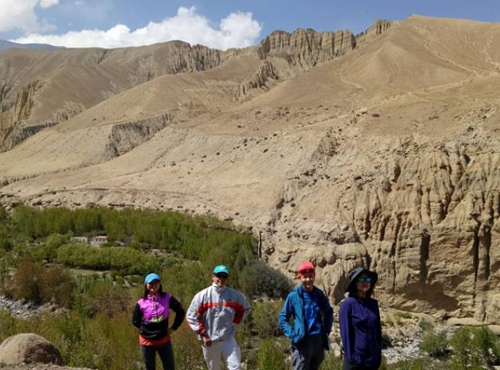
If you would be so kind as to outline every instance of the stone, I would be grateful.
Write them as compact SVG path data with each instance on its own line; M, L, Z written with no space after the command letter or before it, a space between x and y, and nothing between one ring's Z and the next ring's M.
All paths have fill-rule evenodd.
M62 359L59 350L51 343L40 335L29 333L22 333L10 337L4 340L0 345L0 363L12 365L26 363L42 363L46 364L50 363L58 365L62 365Z

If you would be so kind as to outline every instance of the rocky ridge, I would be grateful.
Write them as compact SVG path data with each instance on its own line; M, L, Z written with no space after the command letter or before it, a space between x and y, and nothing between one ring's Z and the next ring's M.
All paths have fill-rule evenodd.
M14 146L25 139L12 138L11 127L20 126L16 130L22 130L26 124L41 128L48 124L59 124L88 108L129 88L169 74L189 73L214 69L226 60L242 54L257 55L264 61L252 77L241 83L240 90L240 100L248 99L253 89L268 89L275 85L280 78L289 75L290 67L299 68L294 74L352 51L356 46L356 38L348 31L318 33L312 29L304 30L299 29L291 34L281 31L276 31L262 41L259 46L241 50L231 49L225 52L208 48L200 45L191 46L186 42L176 41L146 47L109 50L101 49L91 49L87 52L77 50L39 51L39 58L49 59L45 68L32 75L20 76L11 64L17 59L23 57L26 68L31 69L34 63L40 63L39 59L31 59L25 53L20 56L14 51L4 52L3 64L7 67L3 72L4 81L0 95L0 102L3 108L0 119L3 128L0 137L0 151L10 150ZM76 71L81 74L80 68L88 68L98 74L108 74L106 69L119 63L125 66L119 73L109 77L110 85L92 96L73 96L71 100L63 99L51 104L50 110L42 112L40 108L43 97L35 98L36 94L44 95L52 83L58 83L59 78L64 76L48 77L51 71L58 63L53 56L57 53L63 64L58 66L64 68L68 74L74 75ZM366 31L367 35L382 33L391 25L389 21L377 21L375 25ZM84 83L90 71L81 76L70 76L78 79L78 84L86 91L89 87ZM282 59L286 62L273 64L272 58Z

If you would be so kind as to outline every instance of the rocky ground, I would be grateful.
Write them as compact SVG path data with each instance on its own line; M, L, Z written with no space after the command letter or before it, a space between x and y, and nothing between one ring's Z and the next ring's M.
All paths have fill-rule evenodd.
M13 316L18 317L25 318L40 314L44 312L54 312L60 309L57 306L49 304L41 305L34 305L33 303L23 300L15 301L7 298L3 296L0 296L0 310L6 310L10 312Z

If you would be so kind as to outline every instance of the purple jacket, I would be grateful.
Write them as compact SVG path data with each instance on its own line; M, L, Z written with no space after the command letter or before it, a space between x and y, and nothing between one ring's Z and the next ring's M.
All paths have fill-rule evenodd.
M185 315L185 311L180 303L169 293L164 293L143 298L141 298L137 303L134 310L132 321L133 325L140 329L140 335L144 338L150 340L160 340L168 335L168 323L170 308L176 313L172 329L176 330L183 322Z
M339 313L339 320L340 330L344 351L345 359L349 364L373 368L379 368L381 361L381 347L382 343L381 332L381 324L378 303L378 301L372 298L364 298L348 297L342 304Z
M165 293L163 296L158 294L153 296L149 295L145 298L140 299L137 303L142 313L142 319L146 322L160 322L164 320L168 319L169 313L169 305L171 294Z

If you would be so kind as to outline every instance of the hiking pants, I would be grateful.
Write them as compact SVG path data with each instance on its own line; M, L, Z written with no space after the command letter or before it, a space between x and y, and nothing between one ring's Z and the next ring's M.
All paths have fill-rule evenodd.
M313 335L311 336L307 336L299 342L293 350L292 357L292 370L318 370L325 357L324 348L323 335Z
M212 342L211 347L202 346L203 354L204 358L209 370L221 370L221 356L227 365L227 370L241 370L241 352L239 347L234 337L232 337L226 341Z
M158 353L162 363L164 370L175 370L175 364L173 350L172 346L171 341L164 344L152 346L145 346L141 345L141 352L143 360L146 365L146 370L156 370L156 353Z

